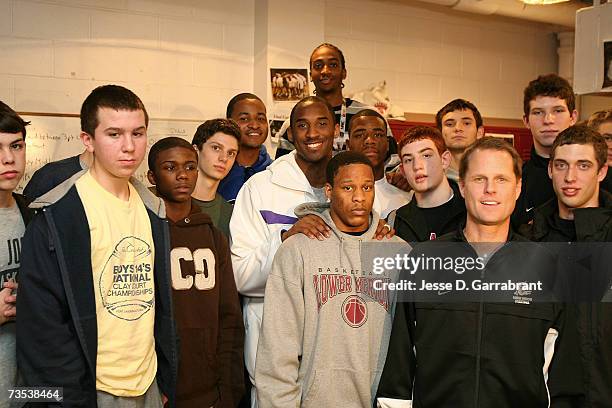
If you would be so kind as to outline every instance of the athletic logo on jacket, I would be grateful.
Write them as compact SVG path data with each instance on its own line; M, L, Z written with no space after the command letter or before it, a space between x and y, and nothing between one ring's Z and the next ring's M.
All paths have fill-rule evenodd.
M345 323L352 328L360 328L368 319L368 304L372 307L382 307L387 313L389 309L389 295L385 285L379 285L385 289L375 290L375 282L390 282L389 278L358 270L351 270L335 268L318 268L319 273L313 276L313 283L316 295L319 312L331 299L343 294L347 295L340 308L340 313Z

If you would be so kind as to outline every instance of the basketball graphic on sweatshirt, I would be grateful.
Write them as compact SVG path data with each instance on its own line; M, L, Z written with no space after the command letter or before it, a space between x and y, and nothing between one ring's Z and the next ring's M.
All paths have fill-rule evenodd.
M346 323L353 328L357 328L361 326L366 322L367 318L367 306L363 299L356 295L351 295L346 298L342 305L342 315Z
M153 266L151 262L151 248L149 244L135 236L128 236L120 240L107 261L99 278L98 287L103 306L111 314L119 319L131 321L138 319L154 307L154 295Z

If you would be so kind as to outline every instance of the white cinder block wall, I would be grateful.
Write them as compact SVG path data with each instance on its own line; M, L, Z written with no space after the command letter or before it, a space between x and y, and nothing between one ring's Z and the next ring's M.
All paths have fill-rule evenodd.
M557 43L551 28L540 24L450 11L446 13L399 3L361 0L328 0L325 11L325 40L339 46L346 55L348 72L346 90L358 90L383 79L387 81L391 101L401 106L406 111L418 113L434 113L450 100L460 97L473 101L484 116L519 119L522 115L522 92L527 83L541 73L557 72Z
M132 89L142 98L153 117L188 119L208 118L223 114L228 100L235 93L266 88L268 77L254 70L255 7L267 7L268 2L259 0L0 0L0 49L3 57L0 66L0 98L19 111L63 113L77 113L84 98L95 86L106 83L119 83ZM309 24L307 30L325 30L319 37L338 45L345 51L348 69L347 90L364 88L371 83L387 79L391 99L407 111L432 114L453 97L463 97L474 101L485 116L516 118L521 116L521 93L527 82L538 74L557 71L556 41L550 28L533 23L416 7L410 3L364 0L328 0L309 10L308 17L323 24ZM291 29L302 14L293 8L273 22L269 33L285 32L293 36ZM294 55L296 50L273 47L275 53ZM318 37L317 32L308 32L308 37ZM293 44L289 37L284 43Z
M227 101L235 93L253 89L253 64L254 0L52 0L42 1L20 0L0 0L0 47L3 61L0 65L0 98L19 111L63 113L77 113L84 98L96 86L108 83L121 84L135 91L142 99L152 117L191 119L208 118L224 114Z

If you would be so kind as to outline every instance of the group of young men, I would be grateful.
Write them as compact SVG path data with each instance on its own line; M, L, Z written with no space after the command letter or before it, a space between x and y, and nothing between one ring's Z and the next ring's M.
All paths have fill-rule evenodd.
M582 302L530 302L520 293L520 302L424 302L408 301L376 285L397 281L400 270L374 274L367 253L382 253L391 246L407 253L425 254L458 245L469 256L488 258L483 274L493 275L503 266L514 265L517 271L564 267L570 290L590 284L571 272L577 253L540 251L536 261L520 251L523 242L607 242L612 235L612 196L605 190L608 165L612 165L611 112L595 113L587 125L578 125L573 92L568 82L553 74L538 77L526 87L524 120L534 136L532 159L523 165L514 147L502 140L484 136L483 119L474 104L457 98L436 114L436 127L416 126L398 140L399 170L387 172L395 152L387 121L376 111L345 99L341 92L346 70L343 53L332 44L321 44L311 55L311 77L318 95L301 99L290 112L287 154L272 161L263 144L269 131L264 103L255 95L243 92L229 101L225 118L208 120L199 126L191 142L175 137L160 139L148 152L150 189L131 177L147 153L148 114L141 100L131 90L111 84L94 89L80 109L83 153L45 166L34 174L21 196L13 192L25 170L26 123L10 107L0 104L0 204L6 248L0 252L0 408L18 402L11 391L16 387L62 387L64 406L134 407L139 406L234 407L246 404L262 407L519 407L612 407L612 310L597 300L612 298L609 273L597 282L596 297Z

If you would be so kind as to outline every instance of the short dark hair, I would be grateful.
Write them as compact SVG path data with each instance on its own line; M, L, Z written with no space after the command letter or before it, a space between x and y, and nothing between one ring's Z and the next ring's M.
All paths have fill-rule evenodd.
M466 100L462 99L454 99L439 110L436 115L436 126L441 132L442 128L442 122L444 115L450 112L467 110L471 111L475 119L477 128L483 127L483 120L481 115L479 111L476 106L472 103Z
M307 96L295 104L291 111L290 116L290 126L293 131L295 123L294 115L298 108L306 104L313 104L318 103L322 104L326 107L330 114L332 119L332 124L336 124L336 119L334 111L332 106L324 99L320 97L316 96Z
M171 148L180 147L188 149L192 151L197 161L197 154L195 150L191 144L187 140L177 137L167 137L157 141L150 149L148 156L148 165L150 170L155 174L155 167L156 161L160 153Z
M352 125L354 119L361 117L376 117L382 120L382 121L384 125L385 132L387 132L387 123L384 117L377 111L373 109L362 109L352 116L348 124L349 134L350 136L351 128L351 123Z
M122 86L116 85L104 85L94 89L87 97L82 105L80 114L81 130L93 137L96 129L99 123L98 116L98 110L101 108L108 108L116 110L138 111L139 110L143 111L145 118L145 124L148 128L149 119L148 114L142 101L134 92Z
M398 146L398 153L401 157L403 147L411 143L422 140L431 140L434 144L440 156L447 148L444 139L440 131L436 128L428 126L415 126L410 128L403 133Z
M341 168L348 165L355 164L363 164L369 166L374 172L372 164L368 158L361 153L350 151L342 151L335 155L328 163L326 169L326 182L330 184L333 188L334 184L334 179Z
M311 54L309 62L310 67L312 67L312 58L315 52L319 49L323 47L325 47L330 48L334 50L339 54L341 69L346 69L345 57L344 56L342 51L336 46L330 43L323 43L321 44L315 48Z
M14 110L0 100L0 132L13 134L20 133L22 134L24 141L26 137L26 126L31 123L23 120Z
M233 119L218 118L216 119L211 119L198 126L192 140L192 145L197 146L198 150L201 150L203 145L210 137L219 132L235 137L239 144L241 136L240 128Z
M595 112L588 118L587 125L594 130L597 131L600 125L606 122L612 122L612 107L604 110Z
M575 144L582 145L592 145L594 150L597 162L600 170L607 162L607 145L603 136L593 129L584 125L574 125L559 133L551 148L550 157L550 164L554 159L556 150L559 146Z
M235 104L243 100L248 99L254 99L260 101L265 106L263 102L259 97L254 94L250 93L240 93L231 98L229 102L228 103L226 110L226 118L230 118L233 113L233 111Z
M523 101L524 107L524 113L525 117L529 117L530 107L530 102L540 96L557 97L565 101L570 114L575 108L575 95L571 86L567 80L552 72L551 74L541 75L530 82L524 90L524 97Z
M522 159L514 147L502 138L492 137L482 137L484 138L477 139L471 146L467 148L460 162L459 169L459 178L463 180L468 170L470 160L472 155L477 151L481 151L485 150L494 151L506 152L511 156L513 164L513 171L517 179L517 181L521 179L522 171Z
M14 110L7 105L7 104L0 100L0 111L6 111L10 112Z

